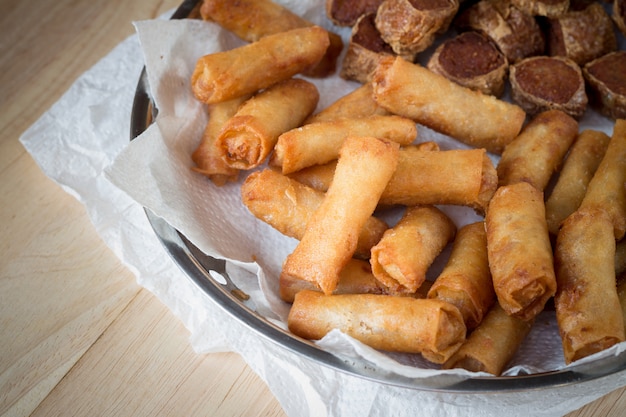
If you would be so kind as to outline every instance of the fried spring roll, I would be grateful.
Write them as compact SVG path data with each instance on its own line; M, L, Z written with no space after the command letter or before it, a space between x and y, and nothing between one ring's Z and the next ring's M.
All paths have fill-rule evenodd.
M626 231L626 191L625 187L626 179L626 119L617 119L614 125L614 129L605 154L589 184L585 195L579 208L591 208L598 207L607 211L613 221L615 239L622 239Z
M561 223L571 214L578 209L585 195L587 187L606 151L610 137L603 132L592 130L585 130L580 133L572 146L553 189L546 201L546 216L550 233L556 236Z
M442 204L459 205L471 207L477 211L483 213L497 188L497 176L495 167L484 149L433 151L425 150L412 146L402 148L397 169L381 197L380 203L384 205L400 204L409 206L413 205Z
M348 137L342 147L333 179L324 199L307 224L304 235L295 249L285 260L281 274L290 274L297 278L314 282L326 294L331 294L336 288L340 272L355 252L359 234L368 218L372 216L382 192L397 165L399 144L371 137Z
M352 258L341 271L339 280L336 288L332 294L384 294L386 291L385 287L376 279L372 273L370 264L366 261ZM293 303L296 294L303 290L320 291L312 282L298 279L288 275L281 275L279 282L279 293L282 300L289 303Z
M324 199L324 193L309 187L270 169L250 173L242 185L241 190L242 202L254 216L267 223L285 235L300 240L303 236L307 225L314 212L319 208ZM388 226L383 220L370 216L366 221L358 236L358 240L354 256L364 259L369 259L371 248L380 240Z
M214 183L220 187L229 181L237 181L239 174L239 170L231 167L222 159L222 153L215 144L221 130L225 124L236 112L242 103L247 100L250 96L243 96L225 102L213 104L208 106L209 118L200 143L192 155L192 159L196 166L191 168L195 171L207 176Z
M488 262L486 233L484 221L464 225L457 232L449 258L443 270L435 280L428 293L428 298L433 298L448 302L456 306L462 314L467 328L472 330L481 323L485 315L495 302L495 294Z
M230 0L204 0L200 10L201 17L205 20L210 20L230 31L243 40L250 42L255 42L265 36L287 31L298 28L313 26L312 23L292 12L283 6L269 0L241 0L234 2ZM306 71L305 75L313 77L324 77L335 72L337 59L343 48L343 42L340 36L332 32L328 32L330 44L324 56L317 65Z
M238 110L235 115L225 123L216 141L216 146L221 150L223 158L228 165L237 169L249 169L254 168L262 164L272 151L280 135L285 132L299 126L306 117L312 113L316 106L320 95L315 85L302 79L293 78L276 84L263 91L246 101Z
M526 182L521 182L501 187L497 190L489 205L485 220L487 235L488 258L494 287L498 301L505 311L524 320L530 320L543 310L546 302L553 296L556 290L556 279L553 264L553 254L545 217L545 210L542 193Z
M270 162L273 166L282 167L282 174L288 174L313 165L324 164L333 160L337 159L343 140L348 136L370 136L387 139L403 145L407 145L413 142L418 134L416 125L412 120L393 115L385 116L374 115L369 117L357 118L347 118L326 122L311 123L291 130L280 135Z
M537 115L526 125L518 136L505 147L497 167L499 185L506 185L525 180L539 190L543 191L553 175L560 166L567 152L577 135L578 131L578 122L567 114L559 110L548 110Z
M440 210L433 206L415 206L407 208L404 214L398 223L384 233L380 241L372 248L370 262L374 276L389 289L390 294L410 294L415 293L425 280L427 271L435 259L454 237L456 232L456 227L452 220Z
M508 315L496 302L489 311L482 322L468 337L466 341L452 357L443 365L443 369L462 368L474 372L487 372L497 376L501 375L507 364L511 360L530 331L533 321L525 321L513 316Z
M325 192L331 184L336 164L336 160L322 165L317 165L305 168L301 170L288 174L289 177L313 188ZM423 151L436 151L440 150L439 146L436 142L428 141L411 146ZM401 154L405 151L401 148L400 152ZM496 169L492 167L493 174Z
M600 351L625 340L623 317L616 288L616 282L614 265L615 259L615 243L612 221L608 214L600 209L579 209L565 220L557 237L555 252L555 261L558 283L558 290L555 297L556 315L566 363L572 362Z
M465 339L466 331L461 314L454 305L436 300L369 294L343 295L325 295L318 292L305 290L299 292L296 296L288 317L288 326L291 332L301 337L312 340L319 340L335 328L376 349L413 353L420 353L428 360L435 363L443 363L456 351Z
M311 166L287 175L289 177L299 182L317 190L325 192L327 191L332 181L336 167L337 162L336 160L325 164Z
M344 118L352 118L367 117L373 115L389 115L390 113L379 105L374 99L373 94L373 88L371 83L366 83L347 94L342 96L337 100L317 113L309 117L305 122L305 124L320 122L327 122Z
M391 113L406 117L476 148L484 148L493 153L500 154L506 145L518 135L526 118L526 113L518 106L461 86L421 66L398 57L383 59L373 74L374 100Z
M479 213L483 214L497 187L497 176L496 169L484 149L454 150L439 151L436 142L425 142L420 144L405 146L400 149L399 160L397 168L380 198L380 206L403 205L408 206L419 205L458 205L471 207ZM323 165L314 166L289 174L289 176L316 189L325 190L330 186L336 163L331 162Z
M286 80L318 63L324 54L329 44L327 31L317 25L269 35L256 42L226 51L210 54L202 57L198 60L191 79L193 93L199 101L209 104L224 101L247 94L253 94L278 82Z

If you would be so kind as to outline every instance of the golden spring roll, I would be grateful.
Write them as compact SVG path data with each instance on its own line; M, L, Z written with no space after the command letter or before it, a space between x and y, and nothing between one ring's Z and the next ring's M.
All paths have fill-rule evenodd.
M234 2L230 0L204 0L200 10L201 17L205 20L213 21L248 42L255 42L265 36L287 31L292 29L313 26L312 23L292 12L283 6L269 0L239 0ZM313 77L325 77L335 72L337 59L343 48L343 42L340 36L332 32L328 32L330 44L325 54L318 64L303 74Z
M240 96L254 93L302 72L314 65L322 58L329 44L327 32L317 25L311 27L301 28L266 36L256 42L232 49L203 56L197 62L191 78L192 92L199 101L210 104L231 99Z
M478 326L495 301L495 294L488 262L486 233L484 222L480 221L463 226L457 232L450 255L442 271L435 280L428 293L428 298L433 298L448 302L455 305L463 315L467 329L473 329Z
M319 340L332 330L337 329L376 349L412 353L420 353L428 360L435 363L443 363L456 351L465 339L466 331L461 314L454 305L436 300L368 294L336 295L325 295L319 292L304 290L296 295L288 317L288 326L291 332L301 337L312 340Z
M615 245L612 220L604 210L593 209L578 210L566 219L559 232L555 249L555 268L557 273L558 289L554 299L558 326L562 341L564 356L567 364L600 351L625 340L623 317L616 288L616 281L614 265Z
M282 167L282 174L288 174L313 165L320 165L337 159L343 140L348 136L371 136L385 139L396 142L402 145L410 145L416 138L418 133L416 125L412 120L392 115L387 116L373 115L368 117L358 118L347 118L326 122L311 123L291 130L280 135L276 144L270 162L273 166Z
M568 216L578 209L586 193L587 187L606 151L610 137L601 131L591 130L583 130L577 137L565 161L554 186L549 196L546 200L546 216L550 233L556 236L560 225Z
M376 279L372 273L370 264L366 261L352 258L341 271L339 280L336 288L332 294L383 294L386 290L384 286ZM296 293L303 290L320 291L312 282L298 279L288 275L281 275L279 282L279 294L282 300L289 303L293 302Z
M305 168L301 170L288 174L289 177L320 191L326 191L331 184L336 164L336 160L322 165L317 165ZM410 146L423 151L440 151L438 143L432 141L429 141ZM497 179L495 179L495 169L492 164L490 171L494 176L493 184L497 184ZM404 152L405 148L401 148L400 155Z
M241 186L242 202L254 216L267 223L285 235L300 240L304 235L307 223L324 200L324 193L309 187L270 169L250 173ZM371 249L381 238L388 226L383 220L371 216L366 221L358 236L358 240L354 256L364 259L369 259Z
M225 123L216 141L216 146L221 150L224 160L229 166L239 169L249 169L254 168L262 164L273 150L280 134L299 126L302 122L316 107L319 97L318 91L314 84L302 79L294 78L277 83L244 102L234 116Z
M397 169L381 197L380 203L384 205L424 205L428 204L437 205L443 204L469 206L473 208L478 212L483 213L496 190L498 181L495 167L484 149L462 149L439 151L432 151L424 150L419 147L408 146L401 149L400 156Z
M522 181L532 184L536 189L543 191L554 174L561 165L566 154L578 133L578 122L567 114L559 110L548 110L537 115L526 125L518 136L506 146L496 167L500 186Z
M374 100L391 113L412 119L419 123L474 147L487 149L491 153L499 154L519 134L526 117L524 110L518 106L461 86L417 64L411 63L400 57L382 59L374 73L372 82L374 89Z
M236 181L238 178L239 170L231 167L222 159L222 153L215 144L221 130L225 124L236 112L242 103L247 100L250 96L243 96L231 100L211 105L208 106L209 118L200 143L196 149L192 154L192 159L196 166L191 168L195 171L207 176L212 182L219 186L223 185L229 181Z
M497 302L489 311L480 325L471 332L466 341L452 357L443 365L443 369L462 368L474 372L486 372L497 376L501 375L506 366L513 357L532 328L533 320L527 321L507 314Z
M281 274L287 274L316 283L325 294L331 294L336 288L340 272L355 252L359 233L376 208L380 195L397 166L399 147L397 143L370 137L348 137L342 147L332 183L328 190L322 203L308 222L303 236L293 252L286 257Z
M454 237L456 232L456 226L446 214L434 206L413 206L407 208L401 219L391 228L386 231L380 241L372 248L370 262L374 276L389 289L390 294L408 294L415 293L425 280L427 271L436 258Z
M352 118L367 117L373 115L389 115L390 113L379 105L374 99L373 94L373 88L371 83L365 83L349 93L342 96L334 102L317 113L306 119L305 124L321 122L328 122L334 120L345 118Z
M615 122L613 132L604 156L588 185L586 193L580 206L582 208L590 208L599 207L607 211L613 221L615 239L620 240L626 232L626 191L625 187L626 179L626 120L619 119Z
M336 160L322 165L315 165L286 175L299 182L317 190L325 192L327 191L332 181L336 167L337 162Z
M545 210L542 192L525 182L499 187L490 203L485 219L488 245L488 258L494 287L498 301L505 311L524 320L530 320L543 310L546 303L556 292L556 279L553 264L553 254L545 217Z

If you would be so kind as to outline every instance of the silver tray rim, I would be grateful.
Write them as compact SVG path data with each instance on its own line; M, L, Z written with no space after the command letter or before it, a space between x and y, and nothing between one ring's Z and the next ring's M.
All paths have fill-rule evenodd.
M146 216L156 236L170 257L200 291L210 298L223 310L260 336L279 346L316 363L356 377L387 385L422 391L434 391L454 393L499 393L524 392L578 384L613 375L626 369L626 351L617 355L569 367L565 369L517 376L462 377L445 373L427 378L415 378L379 372L370 364L347 357L340 357L325 351L310 341L298 337L281 328L250 308L238 294L236 287L229 278L223 261L204 254L180 232L148 209L144 208ZM134 139L147 129L156 116L157 111L151 98L145 66L139 77L134 97L131 114L130 141ZM184 0L170 19L186 19L202 0ZM210 271L216 271L225 281L214 278Z

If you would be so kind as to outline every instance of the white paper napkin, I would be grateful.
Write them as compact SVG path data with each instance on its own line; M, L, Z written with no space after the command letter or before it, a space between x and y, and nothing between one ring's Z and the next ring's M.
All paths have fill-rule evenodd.
M198 352L229 350L239 353L257 374L262 376L289 416L440 415L536 415L555 416L564 414L626 384L626 372L581 384L533 391L498 394L465 394L412 390L368 381L322 366L287 350L251 330L230 315L197 288L165 254L142 209L148 207L179 230L207 254L232 260L241 272L233 276L239 286L252 295L261 315L283 322L288 308L275 294L280 263L297 243L251 217L239 200L238 183L216 188L202 176L192 173L190 155L197 145L207 116L203 107L189 93L189 77L198 56L242 44L238 39L214 25L196 21L169 21L161 19L136 23L138 36L130 37L76 81L66 94L21 137L21 142L48 176L83 203L103 240L136 275L139 283L163 301L191 332L191 343ZM320 344L329 350L365 359L388 371L418 379L442 372L416 357L403 355L386 356L333 331ZM514 362L530 371L563 367L553 316L543 314ZM159 113L156 123L129 146L129 120L136 83L145 61L148 69L149 81ZM334 77L328 80L315 80L321 96L320 109L357 85ZM322 1L281 2L316 23L326 25ZM444 147L459 147L457 143L425 129L420 129L420 140L433 138L442 142ZM451 207L449 213L459 225L472 220L473 213ZM601 117L589 119L590 126L606 126ZM544 352L558 352L546 359Z

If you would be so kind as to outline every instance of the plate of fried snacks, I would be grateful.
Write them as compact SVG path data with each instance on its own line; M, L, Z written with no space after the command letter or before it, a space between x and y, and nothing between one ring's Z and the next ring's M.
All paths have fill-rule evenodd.
M626 370L626 51L625 2L496 0L414 2L406 0L355 1L186 0L171 20L136 22L147 65L138 84L132 116L131 142L106 174L144 207L157 236L176 262L198 287L229 313L266 338L326 366L364 378L417 389L455 391L513 391L580 383Z

